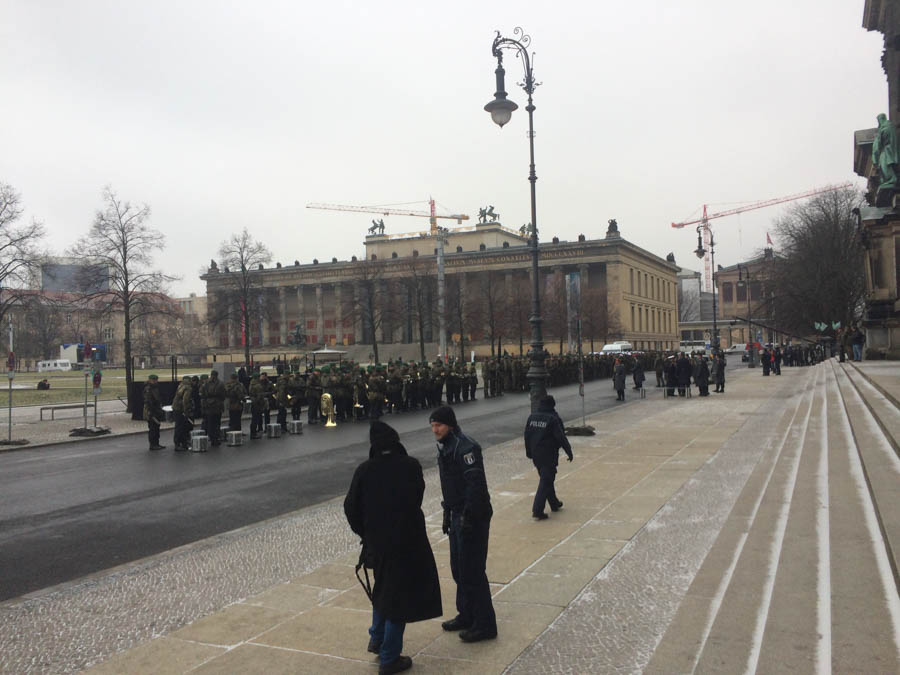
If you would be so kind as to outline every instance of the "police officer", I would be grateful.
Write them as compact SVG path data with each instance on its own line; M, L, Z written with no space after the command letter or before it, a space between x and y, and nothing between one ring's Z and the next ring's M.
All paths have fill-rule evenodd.
M526 423L524 434L526 456L532 460L539 474L539 482L532 508L532 516L539 521L549 518L544 509L545 503L549 503L551 510L556 513L564 504L556 496L554 485L560 448L564 449L569 462L573 461L573 454L561 419L555 410L555 399L551 396L547 396L539 401L538 410L530 414Z
M152 373L148 378L143 391L144 402L143 415L148 425L149 449L154 451L164 449L165 446L160 445L160 424L164 416L158 388L158 376Z
M453 578L457 585L456 604L458 613L456 617L441 624L445 631L460 631L460 637L465 643L497 638L497 626L486 570L490 522L493 513L485 475L481 448L478 443L464 434L458 425L452 407L442 406L431 413L429 420L438 446L438 463L444 506L443 532L449 534L451 570Z

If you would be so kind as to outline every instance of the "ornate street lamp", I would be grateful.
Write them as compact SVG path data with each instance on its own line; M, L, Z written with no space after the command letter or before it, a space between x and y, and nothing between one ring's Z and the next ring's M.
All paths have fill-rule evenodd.
M751 277L749 269L745 266L738 263L739 278L737 284L740 289L746 287L748 332L749 336L749 356L748 367L753 368L756 366L755 361L755 341L753 335L751 316L751 296L750 298ZM747 278L745 282L744 278L745 274Z
M713 285L713 332L712 347L714 354L719 350L720 344L717 322L717 295L716 272L714 254L714 249L715 241L710 230L710 246L711 264L713 271L712 277ZM700 259L704 258L706 251L703 246L702 237L702 231L703 225L697 226L698 240L698 246L694 254ZM701 298L701 309L702 307L702 296Z
M529 322L532 327L531 352L531 364L526 376L529 382L531 407L532 411L536 411L540 400L546 396L546 382L548 375L545 367L544 350L541 325L538 232L538 223L536 215L534 143L533 112L535 108L532 97L534 89L538 86L534 79L530 56L527 49L532 39L518 27L513 30L517 39L503 37L498 30L492 45L492 55L497 58L495 98L483 107L489 113L493 121L501 128L510 121L512 113L518 108L517 104L507 99L504 80L503 50L513 50L522 60L526 77L521 85L528 97L527 107L529 128L530 168L529 176L531 205L531 222L532 226L530 243L532 259L532 308Z

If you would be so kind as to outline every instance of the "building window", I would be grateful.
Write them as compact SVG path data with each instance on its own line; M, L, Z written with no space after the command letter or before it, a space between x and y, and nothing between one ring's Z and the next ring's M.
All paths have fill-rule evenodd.
M314 319L308 319L306 323L307 325L307 329L314 330L315 330L316 326L316 320Z
M486 245L483 243L482 242L479 246L479 250L482 251L486 250Z
M731 282L723 282L722 287L722 302L729 303L733 302L733 287Z
M459 245L456 248L456 252L458 252L458 253L463 251L463 247Z
M738 283L736 290L736 300L739 302L745 302L747 299L747 286L746 282L742 283Z
M105 341L112 341L113 339L113 329L110 327L106 327L103 332L104 336Z
M634 305L631 305L631 330L634 331L635 329L635 309Z
M633 269L629 269L630 283L630 293L634 295L634 271Z
M762 295L761 290L761 283L756 281L751 281L750 286L750 297L752 301L759 301Z
M637 274L637 295L641 296L641 274L639 271Z

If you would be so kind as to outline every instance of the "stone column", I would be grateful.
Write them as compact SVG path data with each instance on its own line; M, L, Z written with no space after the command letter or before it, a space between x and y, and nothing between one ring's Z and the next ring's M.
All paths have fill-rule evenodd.
M361 303L362 299L360 286L358 282L353 284L353 300L354 304L353 319L354 343L358 344L364 342L365 340L362 329L362 316Z
M315 288L316 298L316 321L317 339L319 345L324 345L324 322L323 291L322 284L316 284Z
M577 268L580 276L580 280L581 290L583 294L588 288L589 280L589 268L588 264L578 264Z
M253 326L253 334L259 334L260 347L264 347L268 345L270 332L269 327L269 317L267 311L267 298L263 296L257 300L257 307L259 311L257 321L257 325ZM261 310L266 310L265 314Z
M286 297L286 288L282 286L278 288L278 292L280 315L280 343L282 346L287 345L288 329Z
M336 340L338 345L343 345L344 338L343 333L343 316L342 293L342 284L339 282L334 285L335 299L335 330Z
M305 337L306 333L306 323L304 307L303 286L296 286L297 307L298 305L297 314L298 317L297 324L300 328L300 334Z

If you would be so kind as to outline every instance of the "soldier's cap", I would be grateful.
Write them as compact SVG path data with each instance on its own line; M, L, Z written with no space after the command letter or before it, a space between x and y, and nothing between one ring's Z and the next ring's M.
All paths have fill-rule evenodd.
M191 377L187 375L186 375L182 377L182 382L191 382Z
M158 375L156 374L151 374L148 376L148 380L158 380Z
M202 380L208 379L209 376L208 375L204 373L205 374L201 374L199 379Z
M373 372L375 371L375 367L374 365L370 365L366 367L367 372Z
M218 377L219 374L217 370L213 370L210 372L210 376L214 376Z

